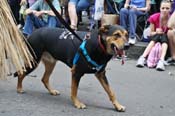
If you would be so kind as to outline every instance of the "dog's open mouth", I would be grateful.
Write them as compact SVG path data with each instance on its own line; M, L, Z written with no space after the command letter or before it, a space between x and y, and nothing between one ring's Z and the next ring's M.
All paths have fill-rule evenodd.
M118 48L115 44L111 44L111 47L115 54L113 55L118 56L116 55L122 56L123 54L123 49L118 49Z
M121 57L122 63L123 65L124 63L124 53L123 49L118 49L116 45L114 44L112 44L111 47L113 50L115 54L114 53L114 57Z

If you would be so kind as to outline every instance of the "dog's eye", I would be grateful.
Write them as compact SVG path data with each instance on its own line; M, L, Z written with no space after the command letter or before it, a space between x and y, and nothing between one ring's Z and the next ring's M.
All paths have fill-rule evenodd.
M128 32L126 31L125 30L124 34L126 38L129 38Z
M129 38L129 35L127 34L124 35L126 36L124 37Z
M113 35L118 38L121 37L120 33L116 33L116 34Z

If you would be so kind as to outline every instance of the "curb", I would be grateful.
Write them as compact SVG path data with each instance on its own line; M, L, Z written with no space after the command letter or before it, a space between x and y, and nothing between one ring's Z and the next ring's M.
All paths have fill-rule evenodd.
M143 53L145 49L148 44L147 42L138 42L134 45L130 46L130 47L126 52L127 57L131 59L138 59L141 54L142 56L142 52Z

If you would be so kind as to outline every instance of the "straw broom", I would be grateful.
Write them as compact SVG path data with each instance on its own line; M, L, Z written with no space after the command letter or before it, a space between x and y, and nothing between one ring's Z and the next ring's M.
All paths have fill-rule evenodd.
M24 71L26 66L32 68L32 66L34 63L33 57L32 56L27 46L28 43L27 42L24 38L24 37L17 27L15 22L14 21L13 16L11 13L10 8L7 2L7 0L0 0L0 79L5 78L10 69L11 64L17 72L18 70L18 73L23 74ZM7 61L8 58L8 63Z

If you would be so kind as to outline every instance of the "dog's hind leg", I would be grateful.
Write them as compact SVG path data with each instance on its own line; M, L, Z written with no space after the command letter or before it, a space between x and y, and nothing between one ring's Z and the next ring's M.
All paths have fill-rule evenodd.
M120 104L117 100L113 90L110 88L108 81L105 74L105 71L98 73L96 73L96 76L99 81L107 93L109 97L109 98L116 109L116 110L120 112L124 112L125 111L125 107Z
M23 85L22 84L23 80L27 74L28 74L34 70L37 66L38 65L33 65L33 68L26 67L26 72L25 70L23 74L20 74L17 72L16 71L14 75L15 77L18 76L17 88L17 92L20 93L24 93L23 89Z
M20 74L22 75L18 75L17 90L17 92L20 93L24 93L22 85L22 82L25 76L25 74Z
M56 90L52 89L51 85L50 87L49 79L52 72L56 64L56 61L51 61L53 62L47 61L49 60L42 59L43 62L45 67L45 71L43 77L42 76L42 81L44 85L51 95L56 95L60 94L60 92Z
M74 66L73 67L71 71L72 71L72 77L71 92L71 98L73 103L75 107L79 109L83 109L86 108L86 105L79 101L78 97L77 99L78 88L80 80L83 75L82 73L77 73Z

